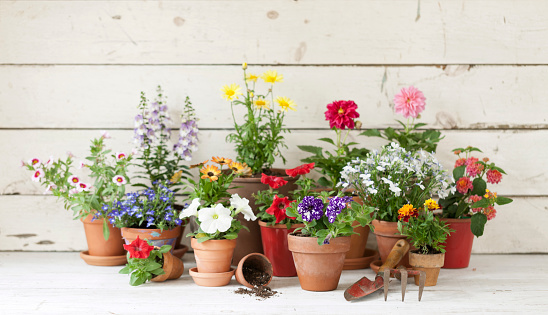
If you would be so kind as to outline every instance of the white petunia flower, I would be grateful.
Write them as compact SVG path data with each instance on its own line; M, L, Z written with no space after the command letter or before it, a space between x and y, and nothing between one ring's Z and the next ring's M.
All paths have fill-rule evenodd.
M199 198L194 198L196 199L193 199L190 205L181 212L179 218L181 219L192 216L197 216L198 214L198 208L200 207L201 203Z
M218 232L225 232L231 227L232 219L230 210L226 208L221 204L217 204L214 208L207 208L201 209L198 213L198 218L201 223L200 228L206 233L212 234Z
M238 194L233 194L230 199L230 204L235 208L235 212L236 214L241 212L244 216L245 219L249 221L249 220L253 221L257 219L253 211L249 205L249 200L245 198L241 198Z

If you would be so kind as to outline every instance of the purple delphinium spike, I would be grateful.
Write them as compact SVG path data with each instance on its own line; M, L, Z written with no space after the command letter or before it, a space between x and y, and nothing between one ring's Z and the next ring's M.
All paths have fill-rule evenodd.
M323 214L323 210L324 204L320 198L315 198L311 196L306 196L308 197L304 197L300 204L298 206L298 212L302 217L304 221L310 222L313 220L317 220L321 218Z
M330 199L330 200L326 210L326 215L330 223L334 223L336 219L336 218L346 206L347 204L348 203L352 201L352 197L334 197Z

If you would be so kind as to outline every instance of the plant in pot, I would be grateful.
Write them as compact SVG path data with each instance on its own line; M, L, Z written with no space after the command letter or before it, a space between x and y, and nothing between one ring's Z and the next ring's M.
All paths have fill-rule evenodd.
M411 204L403 205L398 211L398 229L400 233L410 239L413 245L416 249L409 252L409 261L413 269L425 271L426 275L425 286L436 286L440 270L444 263L445 251L443 244L452 230L448 227L447 223L440 220L434 214L434 210L440 209L438 205L433 199L429 199L424 202L422 209L417 209ZM419 286L419 276L415 276L415 284Z
M141 98L138 108L139 112L135 117L134 141L136 148L139 171L138 170L136 178L143 180L133 186L157 190L157 185L161 184L166 186L175 193L179 192L181 186L189 175L189 167L182 163L191 161L192 155L198 148L198 131L197 120L190 98L186 97L181 116L181 124L178 134L178 141L172 146L170 141L171 137L171 130L168 125L172 122L170 116L166 98L160 86L158 86L155 102L148 102L144 92L141 92ZM173 246L175 255L180 257L189 249L184 245L180 244L182 233L188 221L183 221L178 239ZM183 205L177 204L173 198L170 207L182 211Z
M95 181L91 184L75 170L73 155L69 153L68 158L55 160L52 156L46 162L34 157L27 163L22 164L33 173L32 180L38 182L47 187L45 191L63 200L65 209L72 209L75 219L79 219L83 222L89 251L84 251L79 254L85 262L92 265L120 265L126 263L120 230L108 223L108 212L99 212L104 207L108 207L118 198L125 194L125 186L130 181L126 173L132 157L122 152L112 153L105 145L104 140L111 137L107 132L103 132L101 137L92 140L90 148L90 155L86 158L86 162L80 161L78 169L90 170L88 176Z
M127 193L124 199L118 200L109 206L105 205L101 211L105 211L108 215L110 222L120 229L126 244L129 244L139 237L144 240L150 241L154 246L170 245L173 254L173 248L181 232L181 226L183 222L179 217L181 211L176 209L172 206L174 201L174 191L171 190L163 183L154 182L153 188L148 188L140 191Z
M346 253L350 248L350 235L354 234L352 224L356 220L365 225L371 222L371 208L352 201L350 196L330 196L330 192L322 191L318 197L306 196L297 202L290 205L286 211L288 216L292 216L305 225L293 233L288 235L288 246L293 255L300 284L302 289L312 291L330 291L337 288L344 263Z
M443 139L440 132L436 130L427 130L419 131L419 128L427 125L424 123L415 123L415 119L420 118L420 113L425 109L426 99L421 91L412 86L406 88L402 88L400 92L396 94L393 101L394 105L395 113L403 115L407 120L405 123L399 120L395 120L403 127L403 130L398 130L391 127L385 129L382 134L378 129L371 129L359 134L371 137L379 137L388 140L389 142L397 142L402 147L409 151L414 152L422 149L428 152L436 153L438 142Z
M222 97L230 102L235 130L226 137L227 141L235 144L236 160L250 168L251 174L241 174L234 179L234 186L228 191L232 194L237 194L249 200L252 209L256 209L252 194L269 188L259 180L262 173L282 177L289 182L279 190L283 195L288 195L289 191L296 189L293 178L285 177L284 170L272 168L276 159L281 159L284 165L286 161L282 153L282 149L287 148L284 137L284 133L288 132L283 123L285 116L287 112L296 110L295 102L287 97L274 95L274 85L283 81L283 76L275 70L269 70L260 75L247 72L247 64L243 63L243 72L244 90L237 84L226 85L222 87ZM253 222L241 221L250 231L242 230L242 237L238 238L237 245L234 255L235 264L243 257L252 252L262 253L262 246L259 226ZM243 118L240 123L236 118L235 111L239 113L241 109L244 113ZM264 81L265 87L258 82L259 78Z
M214 165L205 165L207 161L203 163L200 171L203 175L196 181L189 179L192 189L188 198L192 200L188 207L184 209L180 216L181 219L190 217L194 217L199 229L186 235L192 237L191 245L194 250L197 266L189 270L196 284L203 286L222 286L228 284L234 272L231 263L236 242L240 230L246 228L237 218L238 214L243 214L244 219L252 221L256 219L247 199L236 194L230 195L228 191L234 177L234 172L229 169L223 173L223 166L227 164L227 159L217 160L220 168Z
M421 150L413 153L406 150L394 142L379 151L375 150L369 153L365 160L358 159L354 160L344 167L339 185L344 188L352 187L356 194L361 197L365 204L375 208L373 224L382 262L385 261L390 251L398 240L406 237L399 234L397 229L398 211L404 204L422 204L431 195L436 194L442 198L447 196L451 187L452 180L433 154ZM406 255L400 264L408 265L408 256Z
M160 247L153 246L150 241L145 241L137 237L132 243L123 246L127 251L127 263L125 267L118 272L121 274L130 274L130 285L135 286L141 285L148 281L162 282L169 279L178 279L184 271L184 266L182 261L171 254L171 245L164 245Z
M510 198L500 196L486 188L488 184L497 184L501 181L504 170L497 166L486 157L481 160L473 156L471 152L483 152L479 149L471 146L464 148L457 148L452 151L458 156L453 173L456 190L450 194L446 198L440 199L439 203L443 208L443 217L455 231L448 237L446 245L446 256L444 268L466 268L469 264L474 235L478 237L483 235L486 222L494 218L496 214L495 205L503 205L513 202Z

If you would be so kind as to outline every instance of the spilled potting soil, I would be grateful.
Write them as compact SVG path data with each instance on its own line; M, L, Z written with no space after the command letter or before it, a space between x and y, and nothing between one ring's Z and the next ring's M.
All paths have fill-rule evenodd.
M264 300L278 294L278 292L277 291L273 291L270 287L266 286L256 286L252 289L244 288L240 288L234 291L235 294L247 295L252 296L258 297L257 300Z

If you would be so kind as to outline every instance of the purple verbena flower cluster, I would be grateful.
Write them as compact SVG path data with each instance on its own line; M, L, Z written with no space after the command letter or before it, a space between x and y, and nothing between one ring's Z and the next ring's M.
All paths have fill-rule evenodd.
M309 222L313 220L319 220L323 215L323 210L324 206L323 201L319 198L315 198L312 196L305 196L297 208L299 213L302 217L304 221Z
M334 223L337 217L346 206L348 203L352 202L352 197L346 196L344 197L335 197L331 198L327 207L325 214L328 219L329 223Z

